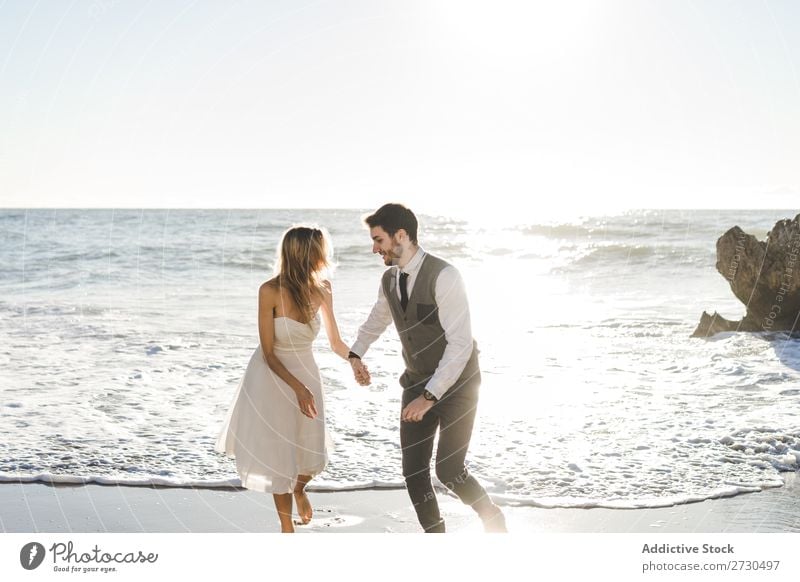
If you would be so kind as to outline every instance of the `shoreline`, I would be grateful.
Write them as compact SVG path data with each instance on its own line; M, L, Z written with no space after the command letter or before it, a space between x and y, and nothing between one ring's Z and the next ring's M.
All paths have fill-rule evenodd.
M661 509L700 502L732 498L751 493L757 493L772 489L780 489L792 485L796 472L780 472L780 483L747 486L741 485L731 485L712 494L700 495L690 494L641 499L633 501L572 498L570 502L564 502L562 497L522 497L500 493L489 493L494 503L502 507L525 507L541 509L611 509L616 510ZM98 478L87 478L77 477L65 479L61 476L54 477L48 474L41 474L37 476L27 476L12 478L5 476L0 477L0 487L6 484L44 485L48 487L61 488L94 486L107 488L112 487L132 489L180 490L244 493L247 489L230 481L213 484L203 483L198 485L190 482L179 484L143 481L119 481L102 477ZM377 491L405 491L405 485L387 483L356 485L345 487L333 487L311 483L305 490L310 493L335 494L340 493ZM444 487L438 480L434 479L433 485L435 493L444 498L457 499L455 495Z
M0 484L0 531L7 533L67 533L98 532L157 533L226 532L277 533L279 528L272 495L235 488L201 489L153 485L127 486L115 485L6 482ZM784 486L733 496L655 508L545 508L530 506L502 505L510 533L741 533L800 532L800 507L796 502L800 489L798 473L783 473ZM361 489L346 491L308 491L314 510L311 524L296 526L297 533L329 532L368 533L421 533L405 489ZM472 510L450 494L436 493L449 533L483 533L481 522Z

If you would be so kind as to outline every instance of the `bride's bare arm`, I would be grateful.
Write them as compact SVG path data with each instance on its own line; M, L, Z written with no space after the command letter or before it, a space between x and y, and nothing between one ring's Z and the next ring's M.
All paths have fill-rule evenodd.
M335 317L333 306L332 284L327 280L323 282L325 289L322 293L322 300L320 306L326 331L329 341L331 349L338 355L347 361L350 347L342 340Z

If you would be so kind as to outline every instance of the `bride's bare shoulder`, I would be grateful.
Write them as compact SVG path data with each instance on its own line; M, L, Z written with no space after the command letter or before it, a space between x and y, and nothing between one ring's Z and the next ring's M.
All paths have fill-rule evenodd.
M276 278L263 282L259 289L259 295L273 296L279 293L279 287Z
M331 303L332 297L332 286L329 280L322 280L320 286L315 288L315 293L321 305L326 305Z

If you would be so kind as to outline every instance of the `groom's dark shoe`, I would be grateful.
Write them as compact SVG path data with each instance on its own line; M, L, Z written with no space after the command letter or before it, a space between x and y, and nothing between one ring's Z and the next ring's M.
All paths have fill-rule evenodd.
M501 509L496 505L486 496L471 506L475 509L483 523L484 531L488 533L507 533L508 531L506 526L505 517Z

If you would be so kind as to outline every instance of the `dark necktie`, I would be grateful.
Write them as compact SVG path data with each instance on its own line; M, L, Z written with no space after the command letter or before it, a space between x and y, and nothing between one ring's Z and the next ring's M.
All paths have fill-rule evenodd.
M405 311L408 303L407 284L407 280L410 274L401 272L400 275L400 290L401 298L400 300L403 311Z

